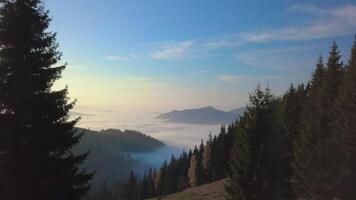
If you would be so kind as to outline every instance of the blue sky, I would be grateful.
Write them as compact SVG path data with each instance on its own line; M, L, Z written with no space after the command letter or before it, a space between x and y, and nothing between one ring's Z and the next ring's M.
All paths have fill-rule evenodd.
M269 84L275 94L282 94L291 83L300 83L308 80L314 67L314 62L319 54L326 56L330 45L334 39L338 43L344 58L348 57L356 27L356 2L324 0L320 1L294 1L280 0L276 1L180 0L107 0L103 1L83 0L44 0L45 6L49 9L52 19L51 30L56 31L60 49L64 53L63 62L68 62L68 66L61 79L56 87L69 86L70 96L79 100L77 105L117 110L140 110L161 111L210 105L226 110L244 105L247 101L249 91L253 90L258 82Z

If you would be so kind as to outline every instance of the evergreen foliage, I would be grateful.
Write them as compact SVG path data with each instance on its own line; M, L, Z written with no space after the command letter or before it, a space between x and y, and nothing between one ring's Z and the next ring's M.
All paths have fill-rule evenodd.
M258 86L254 93L250 95L250 101L248 105L247 110L244 115L240 120L236 133L235 144L233 150L234 156L231 162L231 170L229 174L230 179L227 187L230 199L278 199L285 198L285 185L284 175L285 171L283 163L284 150L283 137L282 104L281 100L272 96L268 88L263 91Z
M329 199L339 197L339 192L342 188L342 183L345 177L345 166L339 165L342 162L344 153L339 146L343 144L340 138L340 131L334 128L335 114L337 110L335 106L344 77L344 70L340 54L334 42L329 53L328 61L325 68L321 58L318 59L317 65L310 84L310 89L308 92L306 105L303 112L302 122L294 151L295 155L295 171L296 183L294 186L297 195L304 198Z
M108 129L99 131L95 131L91 130L78 128L78 132L83 132L83 136L80 142L74 149L75 151L80 152L86 151L89 149L96 152L132 152L136 153L147 152L164 146L164 143L150 136L140 132L133 130L128 130L122 131L118 129Z
M227 126L223 125L218 135L210 135L208 140L187 153L183 152L178 158L172 157L169 162L164 162L160 169L153 175L146 175L136 183L136 191L140 191L140 196L132 196L131 199L139 199L159 196L181 191L187 188L226 178L227 199L268 199L355 199L356 161L356 125L356 37L350 59L346 66L342 64L340 54L334 42L325 65L321 56L317 59L316 68L309 83L296 86L291 85L287 92L281 97L276 97L271 94L269 89L262 90L260 86L251 94L247 109L237 122ZM127 193L125 187L120 187L116 193ZM153 174L149 170L146 174ZM123 185L128 185L129 181Z
M264 93L258 90L250 97L250 103L243 117L239 120L235 134L235 142L232 151L231 168L227 187L229 199L354 199L356 195L354 186L355 180L355 139L356 127L354 126L356 110L355 92L356 88L355 61L356 55L356 40L351 53L351 58L346 66L343 65L336 43L332 45L326 64L324 64L321 55L317 61L316 67L311 80L307 85L291 86L282 99L277 98L271 101L262 101ZM267 107L258 105L262 102L269 102Z
M334 116L336 120L333 124L333 130L339 132L341 141L338 147L342 153L342 159L338 160L338 164L343 168L344 172L343 176L339 178L341 178L339 190L340 198L345 199L356 199L356 184L355 186L356 175L356 123L355 125L356 119L356 34L351 53L351 57L346 67L345 71L345 75L341 88L340 86L339 94L335 108Z
M59 199L78 199L89 190L88 182L93 175L79 169L79 165L87 157L87 153L75 155L71 152L72 147L77 144L82 136L74 131L74 126L80 119L68 120L68 111L73 107L75 102L71 102L67 96L67 88L57 91L52 91L51 88L54 82L61 77L61 73L67 66L58 64L62 54L57 49L56 34L48 30L50 19L40 0L2 0L0 7L0 123L1 129L0 138L0 199Z
M150 169L139 179L131 172L127 181L110 187L105 184L95 193L86 197L86 199L94 200L103 198L111 200L123 199L134 200L139 200L173 193L228 177L226 187L229 199L350 199L356 198L355 188L356 172L356 146L355 141L356 129L355 125L356 115L356 38L349 62L344 67L336 43L332 45L326 65L321 56L317 59L316 68L309 83L296 86L291 85L287 92L281 97L274 97L268 88L263 90L258 86L254 92L250 94L250 100L243 116L233 124L221 126L220 134L214 136L210 135L208 141L203 142L188 153L184 152L178 157L172 156L170 160L164 162L158 171ZM159 143L152 141L154 145Z

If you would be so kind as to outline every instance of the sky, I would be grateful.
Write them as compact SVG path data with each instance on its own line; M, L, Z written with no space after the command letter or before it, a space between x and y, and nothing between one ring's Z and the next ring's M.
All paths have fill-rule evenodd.
M209 105L220 109L227 110L244 106L248 100L248 94L260 83L263 87L268 84L274 94L279 95L285 92L291 83L296 84L306 82L313 71L315 61L320 54L326 57L332 41L336 41L346 63L356 29L356 2L349 0L320 0L316 1L306 0L275 0L271 1L251 0L246 1L232 0L107 0L103 1L91 0L44 0L44 5L50 12L52 19L50 30L57 32L58 47L63 53L62 62L68 64L61 79L57 81L54 90L68 85L70 98L77 99L77 106L120 111L143 111L162 112L177 109L201 107Z

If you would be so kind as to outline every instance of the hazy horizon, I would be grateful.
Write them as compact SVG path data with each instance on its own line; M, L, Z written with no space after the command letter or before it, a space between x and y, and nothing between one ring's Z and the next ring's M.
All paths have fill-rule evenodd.
M209 105L225 110L244 106L248 100L248 93L254 90L259 81L264 87L268 84L274 94L278 95L283 94L291 83L297 84L307 82L314 68L314 64L319 54L325 57L332 42L336 40L343 58L348 57L356 27L356 4L350 0L334 1L286 1L280 0L272 2L248 1L180 1L169 2L160 0L141 2L123 0L119 1L109 0L104 3L93 1L68 1L44 0L45 7L49 9L52 20L50 29L57 32L59 48L63 53L62 63L69 62L61 79L57 81L54 89L59 89L68 84L70 98L78 100L77 106L106 110L122 111L135 113L144 112L166 112L177 109L204 107Z
M192 148L202 140L206 141L210 133L213 135L218 134L221 125L186 124L167 123L162 120L155 118L162 113L154 112L143 112L137 113L121 111L113 111L79 107L73 111L75 114L73 117L81 116L81 120L78 122L77 126L81 128L87 128L98 131L105 129L113 128L123 130L134 130L142 132L162 141L168 145L187 149Z
M356 39L356 0L275 0L271 1L251 0L73 0L0 0L0 198L9 200L28 199L116 200L171 199L207 200L216 199L356 199Z

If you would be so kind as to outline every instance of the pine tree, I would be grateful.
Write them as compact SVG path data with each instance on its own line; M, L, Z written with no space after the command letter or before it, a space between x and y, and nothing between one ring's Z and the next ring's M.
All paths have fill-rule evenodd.
M318 185L314 194L317 198L327 199L338 198L340 180L342 183L343 175L343 166L337 164L342 162L343 153L340 149L341 142L340 139L340 134L339 130L334 130L332 125L335 121L334 114L336 112L335 108L336 100L339 95L339 91L344 75L344 71L343 64L341 60L341 56L338 50L336 43L334 42L331 49L326 67L325 80L323 90L323 96L322 107L324 111L323 116L321 119L322 129L319 142L316 146L316 150L319 159L315 159L320 165L318 171L314 171L318 174Z
M300 134L296 141L295 154L296 183L294 187L299 196L303 198L330 199L335 198L339 196L339 191L338 186L343 176L343 167L337 164L342 161L343 153L340 149L340 135L338 130L333 129L335 108L336 100L339 95L339 91L344 75L344 70L340 54L334 42L330 51L326 68L323 67L322 58L319 59L315 72L312 79L305 111Z
M316 64L316 68L312 76L312 79L310 83L310 87L307 93L306 104L302 112L303 117L301 123L297 138L295 139L293 152L294 160L294 180L293 188L296 194L301 198L311 198L313 191L316 186L314 182L317 178L317 174L315 173L318 167L316 164L315 160L317 156L315 147L319 139L319 135L322 129L320 120L323 115L323 110L321 104L323 97L322 87L324 87L325 73L325 69L322 56L319 56Z
M148 172L147 178L148 182L148 197L152 197L156 196L155 185L154 186L155 171L154 173L151 167Z
M212 160L211 145L211 141L212 140L208 141L204 149L203 159L203 163L204 173L207 181L211 181L211 169L212 163L211 158Z
M74 106L74 102L70 102L67 96L67 88L59 91L52 91L51 88L55 80L59 79L66 65L57 66L62 54L57 50L56 34L48 31L50 20L48 13L43 7L40 0L2 0L0 7L0 112L1 137L0 142L0 199L78 199L89 190L88 180L93 176L80 170L78 165L86 158L87 154L78 155L76 156L71 153L71 149L79 140L81 136L75 133L74 126L79 119L68 121L68 111Z
M337 147L341 149L342 155L342 160L339 160L339 163L334 163L343 167L343 175L340 176L341 180L339 183L338 188L340 194L339 198L344 199L356 199L356 184L355 186L356 175L356 123L355 125L356 119L356 34L351 53L351 57L346 68L346 71L343 83L339 91L340 94L337 100L334 116L336 120L333 126L333 130L340 133L340 145Z
M139 195L137 199L139 200L148 198L149 194L149 181L146 175L146 173L144 173L144 175L139 187Z
M284 149L283 162L285 167L284 170L285 174L284 174L286 182L286 195L287 199L292 199L296 198L295 192L293 191L292 186L294 182L293 180L294 172L293 165L295 161L293 151L295 147L295 142L298 135L300 131L302 119L303 119L303 112L306 101L306 98L308 90L308 86L306 87L302 84L295 88L292 84L290 88L287 93L283 96L284 108L283 114L284 122L283 121L285 135L282 139L284 144Z
M166 179L168 166L167 161L164 161L158 173L157 174L157 178L156 176L157 182L157 195L161 195L165 194L166 183L164 182L168 179Z
M203 140L201 140L201 143L199 147L198 153L196 155L197 160L196 171L197 185L201 185L205 183L206 182L206 178L204 170L203 161L203 156L205 147L204 146Z
M228 176L229 178L226 187L228 194L228 199L234 200L235 199L239 199L243 200L248 199L249 194L247 193L249 178L247 172L248 172L248 168L250 161L250 149L248 139L247 131L248 125L250 120L248 112L244 112L246 113L240 117L240 121L238 123L233 147L232 152L233 157L231 159L230 164L230 168Z
M178 162L172 154L171 159L168 165L167 170L164 181L164 194L168 194L176 192L177 188L178 179L179 177L177 173Z
M126 198L129 200L135 200L137 198L138 194L138 190L137 179L134 174L133 171L131 171L128 179L127 186L127 194Z
M254 93L250 95L250 100L246 112L238 124L236 134L232 160L230 166L228 183L227 188L230 199L283 199L283 175L280 169L282 164L281 159L281 155L282 147L281 143L282 133L282 116L281 118L282 109L280 100L274 98L270 93L269 89L262 91L258 85Z

